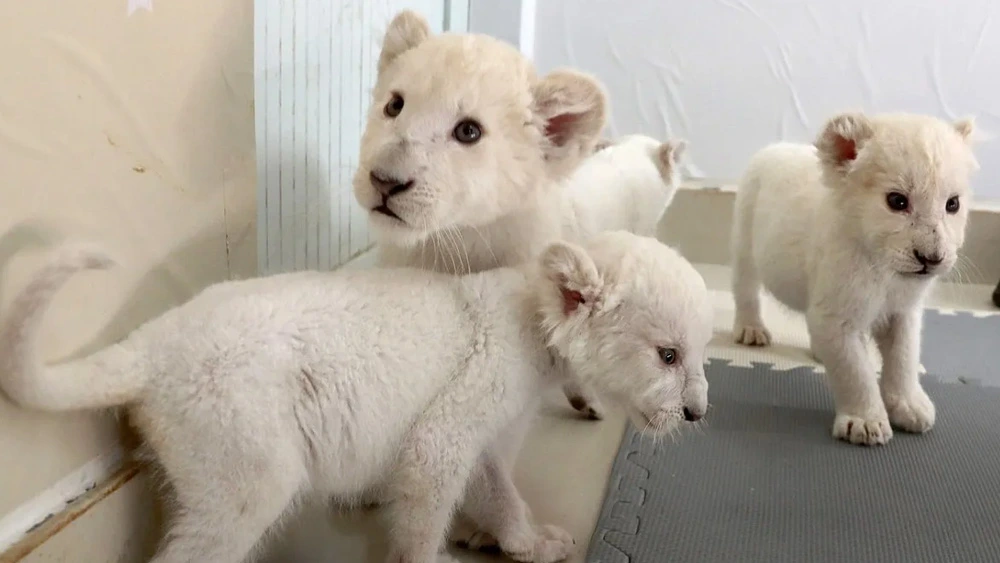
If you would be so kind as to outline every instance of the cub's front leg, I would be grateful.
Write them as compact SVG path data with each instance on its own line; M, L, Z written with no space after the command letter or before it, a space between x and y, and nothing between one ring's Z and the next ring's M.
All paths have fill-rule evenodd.
M861 445L883 445L893 436L887 413L880 392L875 369L865 344L865 331L837 316L811 307L807 314L807 318L813 352L824 365L836 408L836 414L832 432L835 438Z
M389 531L389 554L386 563L436 563L449 558L443 553L446 533L453 514L486 441L483 432L489 433L489 421L462 408L450 393L445 393L437 399L417 422L403 441L393 474L388 485L386 513Z
M935 423L936 408L919 381L919 359L922 325L922 309L918 307L913 311L892 315L885 326L881 326L873 333L883 360L883 369L880 384L881 393L891 424L908 432L922 433L931 429Z
M452 533L465 532L465 537L454 537L469 548L482 549L495 545L514 561L529 563L552 563L563 560L575 551L575 542L568 532L554 525L536 525L532 522L530 509L517 490L508 468L493 449L489 449L482 454L469 482L463 507L464 517L471 520L472 526L465 530L457 530Z
M580 382L574 381L569 381L563 385L563 391L571 406L580 413L586 419L595 421L603 419L604 415L604 408L600 401L591 389Z

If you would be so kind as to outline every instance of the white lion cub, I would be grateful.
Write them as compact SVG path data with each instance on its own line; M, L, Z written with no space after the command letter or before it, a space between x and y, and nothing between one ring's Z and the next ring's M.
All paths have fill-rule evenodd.
M624 230L644 236L655 236L658 223L672 200L680 184L679 161L687 147L684 140L660 141L644 135L629 135L614 141L603 141L600 149L582 163L565 182L563 193L563 236L569 240L582 241L600 232L614 230ZM602 418L603 406L590 390L571 382L563 389L571 405L591 419Z
M349 503L375 488L385 500L391 533L389 563L440 562L445 532L471 472L500 432L516 418L532 416L542 390L576 377L626 404L641 425L665 433L708 408L703 362L712 327L709 297L701 276L678 253L652 239L606 232L582 248L560 241L545 248L539 260L517 269L499 269L463 277L420 270L381 269L327 273L305 272L216 284L180 306L139 327L124 340L81 360L48 367L39 361L38 344L43 316L57 290L78 270L107 268L111 261L101 252L79 247L65 248L16 296L0 333L0 388L21 406L55 412L125 405L175 490L178 509L154 563L243 562L266 530L301 498L316 495ZM488 485L477 493L490 495L492 511L477 522L516 561L547 563L563 559L575 548L572 538L558 527L535 526L505 471L487 471Z
M390 22L384 38L372 103L361 142L359 167L354 178L354 197L369 213L370 225L378 239L378 251L382 265L402 265L462 274L518 264L534 259L549 242L560 239L561 182L590 154L606 121L607 103L603 88L593 77L569 70L557 70L539 79L531 62L510 44L485 35L448 33L432 36L426 20L410 11L402 11Z
M605 146L584 161L565 182L563 219L565 235L575 240L583 240L602 231L613 230L624 230L645 236L654 236L660 219L672 200L680 184L679 161L686 149L687 143L682 140L661 141L644 135L627 135L615 141L605 141Z
M935 407L918 380L923 301L934 280L951 269L964 240L970 196L969 176L978 167L971 149L972 120L949 124L933 117L904 114L877 115L843 114L829 120L813 146L781 143L766 147L753 157L740 185L736 201L732 245L736 341L748 345L768 345L771 337L761 318L760 291L765 288L786 306L806 313L813 353L825 366L836 407L832 436L857 444L885 444L892 436L891 424L909 432L926 432L935 423ZM882 357L883 368L880 380L865 343L873 336Z

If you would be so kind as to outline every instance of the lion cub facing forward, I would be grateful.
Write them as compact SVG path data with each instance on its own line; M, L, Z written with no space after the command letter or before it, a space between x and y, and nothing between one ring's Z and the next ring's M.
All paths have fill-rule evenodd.
M977 165L970 147L973 125L969 119L950 124L931 117L903 114L878 115L844 114L829 120L814 146L780 143L765 148L753 157L740 185L736 200L732 244L736 341L748 345L768 345L771 337L761 318L760 291L766 289L785 305L806 314L813 353L825 365L836 408L833 436L857 444L885 444L892 436L890 424L910 432L927 432L935 422L935 407L918 380L923 301L934 280L952 269L964 240L970 194L967 180ZM873 337L883 358L881 379L866 348L866 338Z
M19 405L53 412L125 405L176 492L177 511L154 563L243 562L265 531L300 499L315 495L350 503L373 489L381 491L391 528L389 563L437 562L452 511L466 489L473 467L489 466L478 493L489 511L476 513L477 522L516 561L549 563L563 559L575 548L571 537L556 527L534 525L504 466L487 457L500 433L516 419L530 418L544 389L573 377L621 401L644 428L666 433L708 408L703 359L712 332L710 299L701 276L678 253L654 240L625 233L604 233L583 248L560 242L548 246L536 263L461 277L427 271L382 269L328 273L304 272L218 284L137 329L122 341L83 359L52 366L41 364L38 351L42 318L57 290L78 270L109 267L111 261L100 252L68 247L38 273L13 302L0 332L0 388Z

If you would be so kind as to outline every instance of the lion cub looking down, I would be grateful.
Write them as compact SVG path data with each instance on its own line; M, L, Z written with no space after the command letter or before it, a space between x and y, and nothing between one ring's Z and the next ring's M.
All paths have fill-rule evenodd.
M932 117L904 114L869 116L853 113L836 116L825 125L814 146L782 143L764 148L752 158L737 193L732 237L733 287L736 308L734 338L746 345L768 345L771 337L761 318L760 292L763 287L788 307L806 313L813 353L825 366L836 409L832 435L855 444L884 444L893 436L890 424L909 432L926 432L935 423L935 407L921 385L918 375L923 301L935 279L952 269L964 240L970 197L969 176L978 167L970 146L973 125L970 119L951 124ZM883 369L880 380L865 343L872 336L882 356Z
M703 363L712 328L712 307L702 277L677 252L653 239L615 231L595 237L584 248L557 241L530 264L461 277L422 270L377 269L328 273L303 272L215 284L182 305L137 328L122 341L82 359L51 366L41 363L38 351L43 316L59 288L78 270L108 268L111 260L99 251L70 247L57 254L14 299L0 332L0 388L19 405L49 411L83 410L124 405L166 473L178 506L154 563L241 563L272 524L306 496L332 497L348 504L376 488L385 502L391 531L388 563L430 563L438 560L454 507L462 497L474 467L490 466L478 491L488 510L473 517L515 561L546 563L562 560L575 548L572 538L558 527L534 525L507 472L490 458L490 446L515 419L532 417L542 391L571 377L587 383L625 404L637 424L655 434L674 431L690 414L703 415L708 405Z

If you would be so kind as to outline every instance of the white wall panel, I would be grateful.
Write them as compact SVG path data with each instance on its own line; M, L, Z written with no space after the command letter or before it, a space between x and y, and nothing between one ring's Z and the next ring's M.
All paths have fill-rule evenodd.
M259 213L259 267L262 274L301 269L335 268L371 246L364 212L356 205L351 192L351 180L357 165L359 144L385 26L400 9L411 8L426 16L435 32L441 32L447 19L452 29L465 27L469 0L255 0L255 94Z
M984 133L998 133L1000 123L1000 3L989 0L706 0L702 1L666 0L539 0L534 54L541 71L570 64L595 73L608 85L613 109L612 132L683 136L691 140L692 175L725 181L738 177L753 151L776 140L812 141L825 118L838 111L853 109L923 112L949 119L975 114ZM982 169L973 183L980 197L1000 201L1000 143L985 140L977 149Z

